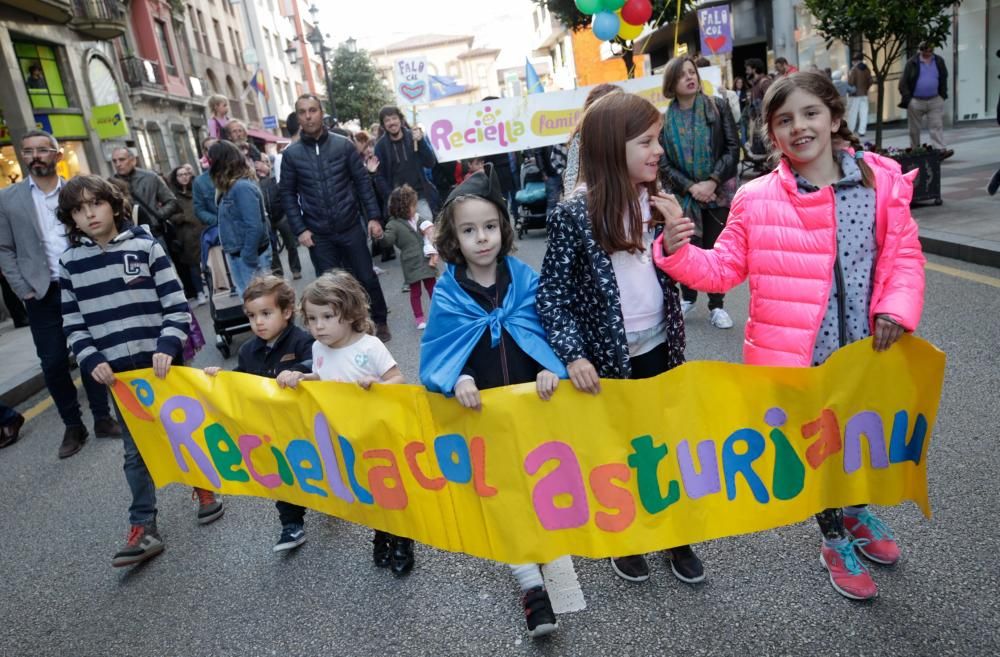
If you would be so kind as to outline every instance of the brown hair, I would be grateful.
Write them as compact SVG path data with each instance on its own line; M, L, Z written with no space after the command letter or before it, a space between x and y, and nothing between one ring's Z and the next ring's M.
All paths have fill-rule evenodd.
M295 291L284 279L274 275L264 275L253 278L244 291L243 300L244 305L257 299L270 295L274 295L278 308L283 312L287 310L294 310L295 304Z
M343 320L351 323L352 330L358 333L374 334L374 326L369 317L369 299L365 290L353 275L342 269L331 269L319 277L305 288L300 299L300 313L306 318L306 302L320 306L330 306L336 315Z
M699 92L701 92L700 84L701 80L696 61L692 58L687 56L683 56L670 59L664 69L662 85L662 93L665 98L672 99L675 97L675 88L683 73L683 68L684 64L690 62L694 68L699 81Z
M363 130L359 130L358 132L354 133L353 138L355 142L360 145L366 145L372 141L372 137L367 131Z
M436 220L436 232L434 246L442 260L450 264L465 265L466 261L461 251L455 220L455 211L458 206L472 199L478 200L492 204L497 208L501 235L501 244L497 260L516 251L514 244L514 232L507 214L506 208L501 208L487 198L471 194L457 197L448 201Z
M772 150L771 157L778 161L783 154L775 147L771 125L773 118L794 91L800 90L818 98L830 111L832 121L840 120L839 131L832 133L834 156L838 158L837 151L851 146L857 152L863 151L863 147L859 139L850 129L844 119L846 110L843 98L838 92L832 81L824 74L812 72L797 72L785 77L780 78L770 85L763 99L762 112L764 133L771 145ZM857 158L856 162L861 172L863 186L875 189L875 174L863 159Z
M391 192L388 202L388 210L390 217L394 217L405 220L411 219L413 209L416 205L419 199L418 195L408 184L404 184Z
M581 126L580 160L595 165L582 168L582 172L587 188L587 202L588 214L595 240L609 254L619 251L642 251L642 214L636 185L629 177L626 156L626 142L637 137L662 120L661 114L651 102L634 94L625 93L609 95L599 100L585 113ZM653 181L644 184L650 196L657 194L657 183ZM662 223L662 216L653 207L650 220L654 223ZM627 214L629 226L624 226L623 218Z
M585 100L583 108L584 112L592 106L599 99L611 94L625 92L622 88L617 85L609 83L600 83L590 90ZM579 133L581 121L574 128L566 144L572 143Z
M84 198L84 194L88 192L94 199L108 202L111 206L116 227L120 232L131 227L131 202L126 189L124 193L122 188L96 175L79 175L66 182L59 194L56 214L58 219L67 229L67 234L71 243L78 244L85 233L78 228L72 216L73 212L81 208Z
M234 143L227 140L220 140L209 149L208 158L211 163L209 171L213 184L223 194L227 193L232 186L240 179L257 180L256 172L247 164L246 158L242 152Z

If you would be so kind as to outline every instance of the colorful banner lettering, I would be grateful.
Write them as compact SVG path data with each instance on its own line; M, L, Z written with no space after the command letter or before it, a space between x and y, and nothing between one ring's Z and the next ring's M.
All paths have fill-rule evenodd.
M418 113L418 120L430 141L439 161L449 161L566 143L576 125L582 117L584 101L592 87L583 87L570 91L540 93L468 104L424 109ZM669 103L662 93L662 80L660 76L647 76L615 83L627 91L645 97L662 110ZM706 93L715 94L722 84L721 68L712 66L699 69Z
M280 389L273 380L229 372L213 378L196 369L175 368L161 381L145 370L122 374L113 391L157 486L177 482L221 491L284 500L444 549L511 563L545 562L564 554L598 557L641 553L799 522L823 508L862 503L893 504L912 499L929 516L925 462L942 388L945 354L920 339L907 336L885 353L873 352L871 339L846 347L818 368L765 368L706 361L689 363L656 378L639 381L603 381L599 396L578 393L564 380L550 402L539 401L531 383L482 392L482 412L465 410L456 402L413 385L374 386L370 392L350 383L304 383L299 390Z

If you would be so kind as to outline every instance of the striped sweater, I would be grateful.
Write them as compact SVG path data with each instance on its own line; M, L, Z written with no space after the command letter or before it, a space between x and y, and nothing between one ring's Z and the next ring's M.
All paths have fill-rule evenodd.
M100 363L107 362L115 373L152 366L152 355L157 352L179 358L190 328L191 318L184 293L171 263L160 245L142 225L124 230L103 248L85 237L60 255L60 282L64 332L83 372L89 375Z

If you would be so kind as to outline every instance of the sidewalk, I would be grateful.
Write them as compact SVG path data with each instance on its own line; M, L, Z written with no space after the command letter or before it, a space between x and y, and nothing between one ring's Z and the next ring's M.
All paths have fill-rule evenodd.
M913 214L920 227L921 240L926 252L1000 268L1000 195L990 198L985 191L986 184L1000 164L1000 127L993 121L983 121L946 131L946 141L957 153L942 165L942 206L927 204L913 207ZM43 388L44 384L29 328L14 329L8 319L0 325L0 402L12 406L20 404ZM884 132L884 146L907 147L909 142L905 127L894 126ZM874 139L874 126L870 126L868 138Z
M941 185L942 205L922 204L912 207L912 213L920 228L921 241L926 252L993 267L1000 267L1000 195L989 197L985 190L987 182L1000 165L1000 128L994 120L969 123L945 131L947 146L955 150L955 155L941 164ZM883 133L883 146L909 147L909 140L905 126L891 128ZM874 139L874 128L870 124L867 138ZM926 141L929 134L925 131L923 135Z

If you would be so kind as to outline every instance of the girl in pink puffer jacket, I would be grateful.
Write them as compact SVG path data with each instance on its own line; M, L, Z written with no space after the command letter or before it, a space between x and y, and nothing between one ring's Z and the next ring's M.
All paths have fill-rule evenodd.
M821 364L839 347L873 335L875 351L887 350L904 332L916 329L923 308L924 264L917 228L909 210L914 172L903 176L896 161L863 151L844 121L845 106L831 81L819 73L796 73L775 82L769 89L763 103L763 126L782 158L776 170L743 186L734 197L729 221L712 250L703 250L689 244L695 226L688 218L668 216L664 232L653 246L655 265L679 282L705 292L722 292L750 279L750 306L744 344L744 358L748 364L807 367ZM878 589L854 549L875 563L894 564L901 556L889 528L863 506L826 510L816 515L824 538L820 556L836 591L854 600L876 597Z

